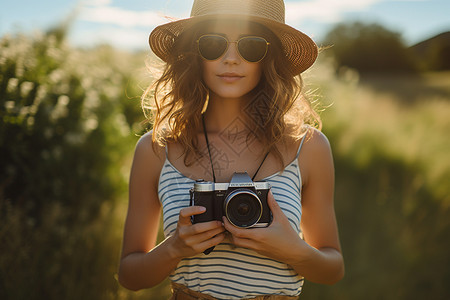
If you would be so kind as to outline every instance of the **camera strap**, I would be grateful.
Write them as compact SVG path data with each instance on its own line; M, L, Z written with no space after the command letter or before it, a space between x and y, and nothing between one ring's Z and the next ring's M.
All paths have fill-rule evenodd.
M204 114L202 114L202 120L203 130L207 147L209 156L212 173L213 178L213 182L216 183L215 171L214 170L213 161L210 148L207 132L205 123ZM255 178L262 166L270 152L269 150L265 155L263 159L252 178L252 180L253 182Z

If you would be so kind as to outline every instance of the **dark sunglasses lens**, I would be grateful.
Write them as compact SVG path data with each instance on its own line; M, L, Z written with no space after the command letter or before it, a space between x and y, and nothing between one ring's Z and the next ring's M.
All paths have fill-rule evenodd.
M222 56L226 50L227 46L227 41L224 37L218 36L213 36L207 35L201 37L198 42L199 42L199 51L202 57L208 60L215 60Z
M258 37L246 37L239 40L238 46L239 52L244 59L250 62L257 62L264 58L266 54L267 50L267 43L265 39Z

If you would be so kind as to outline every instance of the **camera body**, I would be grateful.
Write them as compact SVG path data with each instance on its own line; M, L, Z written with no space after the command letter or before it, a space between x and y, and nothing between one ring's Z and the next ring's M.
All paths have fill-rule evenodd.
M270 223L272 219L272 215L267 203L267 198L270 187L269 183L263 181L257 182L253 182L247 173L234 173L230 183L217 183L200 180L196 181L190 192L191 200L191 206L202 206L206 208L205 212L201 214L192 216L192 224L217 220L222 221L223 215L229 220L232 225L242 228L250 228L267 227Z

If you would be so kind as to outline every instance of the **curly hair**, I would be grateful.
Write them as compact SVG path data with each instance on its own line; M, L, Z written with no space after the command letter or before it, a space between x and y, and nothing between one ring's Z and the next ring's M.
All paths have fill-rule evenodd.
M209 90L202 78L202 60L197 50L196 40L210 27L200 23L176 37L170 56L166 63L161 76L146 90L142 97L142 106L149 120L153 125L153 138L154 144L163 146L168 143L175 142L181 144L184 150L184 163L188 166L192 164L191 158L202 156L198 144L197 135L202 125L201 116L207 106ZM253 89L253 99L245 109L249 116L246 121L250 131L247 140L253 135L264 147L265 152L271 152L284 165L282 155L275 145L288 136L297 139L303 135L305 130L303 124L309 124L315 127L321 128L321 121L319 116L312 107L303 90L303 81L300 75L294 76L289 68L279 40L268 28L256 23L252 23L250 28L266 39L270 44L268 52L262 63L263 71L260 83Z

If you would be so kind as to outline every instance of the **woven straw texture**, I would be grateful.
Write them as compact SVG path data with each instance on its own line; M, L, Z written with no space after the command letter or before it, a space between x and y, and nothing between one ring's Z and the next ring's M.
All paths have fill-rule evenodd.
M155 54L164 61L168 60L169 54L175 39L185 30L202 21L211 20L216 20L222 18L231 18L242 19L259 23L265 26L273 32L279 39L283 47L284 54L290 63L289 68L294 75L300 74L311 66L317 58L318 52L317 46L311 38L305 34L285 24L285 10L284 1L280 0L194 0L190 18L176 21L161 25L155 28L150 35L149 39L150 47Z

